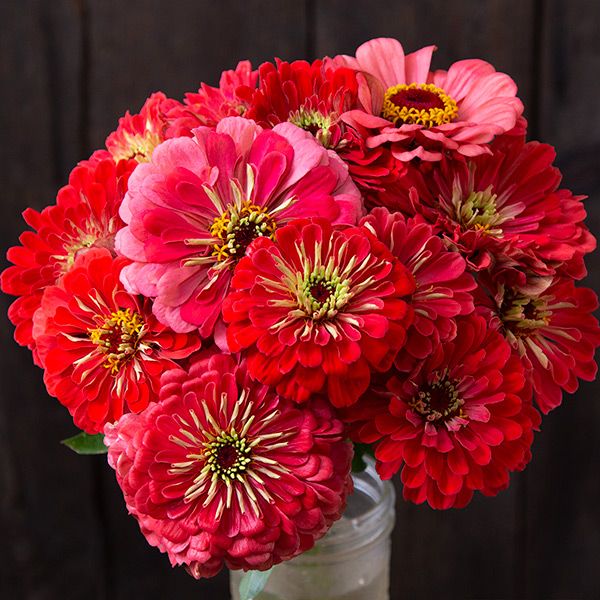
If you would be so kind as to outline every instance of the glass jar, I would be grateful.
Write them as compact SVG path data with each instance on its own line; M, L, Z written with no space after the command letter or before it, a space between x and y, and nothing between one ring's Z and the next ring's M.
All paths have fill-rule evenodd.
M348 499L347 507L343 516L315 546L312 550L274 567L265 588L254 600L389 600L389 572L391 549L391 534L395 518L395 496L394 489L390 482L382 482L375 470L373 461L368 459L366 470L353 476L355 488L354 492ZM239 585L243 572L231 571L230 582L232 600L239 600Z

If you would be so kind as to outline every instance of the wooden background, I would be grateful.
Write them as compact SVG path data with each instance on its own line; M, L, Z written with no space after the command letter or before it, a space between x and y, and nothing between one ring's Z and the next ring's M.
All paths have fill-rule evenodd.
M351 51L364 40L379 35L399 37L408 51L435 42L439 47L434 66L445 67L452 61L468 57L485 58L514 76L527 107L531 136L557 145L566 186L588 195L589 225L597 236L600 232L600 4L597 0L287 0L46 0L1 0L0 5L0 164L1 200L0 237L4 248L14 244L23 226L19 214L27 206L42 207L52 202L72 166L100 145L126 109L138 110L148 93L160 89L177 98L203 80L216 84L220 71L247 57L258 63L276 56L290 60ZM7 599L228 599L226 573L208 582L195 582L181 570L171 570L165 557L147 545L126 513L112 473L102 457L79 458L57 443L74 432L66 411L44 393L41 372L31 365L30 355L12 342L12 328L4 317L9 300L3 297L1 329L0 436L0 597ZM466 510L440 513L398 501L393 560L392 599L467 598L600 598L600 404L598 384L588 384L547 418L534 446L534 460L526 472L515 478L510 490L493 499L477 498ZM600 258L591 259L589 285L600 290Z

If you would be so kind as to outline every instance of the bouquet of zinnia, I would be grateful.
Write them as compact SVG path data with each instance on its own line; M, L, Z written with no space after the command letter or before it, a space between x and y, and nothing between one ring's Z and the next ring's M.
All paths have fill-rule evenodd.
M17 342L31 350L49 392L68 409L81 433L67 442L76 450L106 449L126 503L146 539L197 578L213 576L223 568L264 571L311 548L341 516L352 487L353 446L374 455L382 479L400 473L404 499L442 509L465 507L475 492L493 496L508 486L510 473L525 468L540 419L597 372L593 354L600 342L595 293L575 284L586 275L584 256L596 247L586 225L583 198L561 188L553 147L526 139L527 125L514 81L483 60L462 60L445 70L431 71L432 45L407 55L396 39L374 39L357 48L356 55L306 61L264 63L255 71L247 60L222 75L218 88L203 84L181 102L155 92L136 115L126 113L101 149L77 165L52 205L39 212L28 208L23 215L29 228L7 255L12 264L2 275L2 290L17 297L9 311Z

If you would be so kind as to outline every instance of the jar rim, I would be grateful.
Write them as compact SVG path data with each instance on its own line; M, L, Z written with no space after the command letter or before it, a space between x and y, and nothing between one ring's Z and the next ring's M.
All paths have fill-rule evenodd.
M360 492L371 498L373 505L364 512L354 517L347 517L345 522L351 525L342 529L335 527L340 521L335 523L329 533L317 542L318 546L317 551L324 550L331 553L337 546L358 550L389 533L393 527L395 518L395 491L391 482L380 478L375 468L375 461L370 457L365 457L366 469L362 472L353 474L355 488L353 493ZM310 550L308 556L314 553ZM353 541L349 545L349 540Z

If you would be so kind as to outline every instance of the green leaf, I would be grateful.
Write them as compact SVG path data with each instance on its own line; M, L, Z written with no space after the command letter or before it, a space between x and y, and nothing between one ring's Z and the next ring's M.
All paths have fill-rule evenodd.
M81 431L79 434L61 441L61 443L80 455L90 455L103 454L107 453L108 449L104 444L104 438L103 434L99 434L91 435Z
M257 596L264 588L272 571L272 569L265 571L249 571L244 574L240 582L240 600L254 600Z
M373 456L371 446L367 444L358 443L354 443L354 454L352 464L352 472L357 473L361 472L365 470L367 466L364 459L365 455Z

